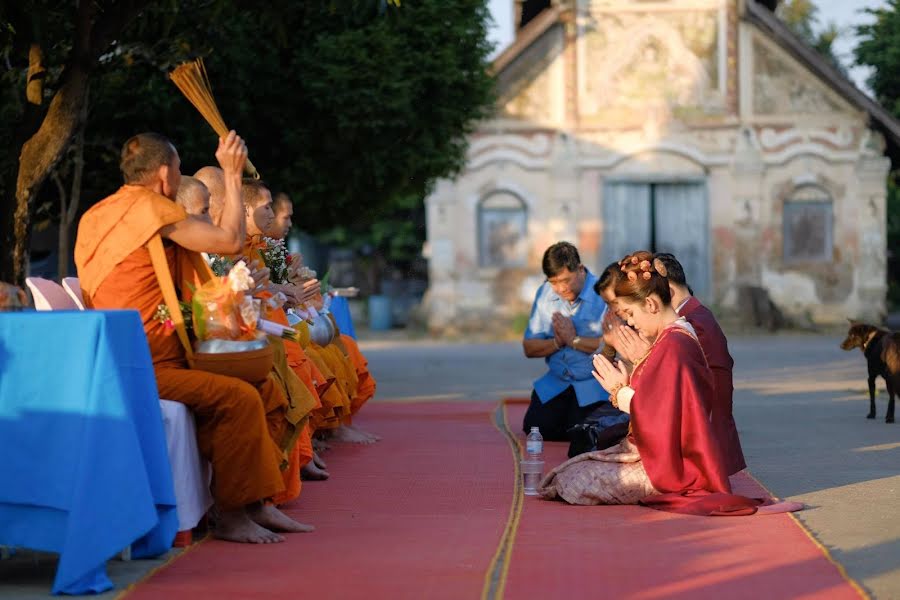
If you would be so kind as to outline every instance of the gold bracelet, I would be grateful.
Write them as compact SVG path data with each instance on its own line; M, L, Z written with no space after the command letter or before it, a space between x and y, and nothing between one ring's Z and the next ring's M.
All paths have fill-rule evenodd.
M617 396L618 392L627 385L621 383L616 385L610 390L609 395L609 401L614 407L618 409L618 405Z

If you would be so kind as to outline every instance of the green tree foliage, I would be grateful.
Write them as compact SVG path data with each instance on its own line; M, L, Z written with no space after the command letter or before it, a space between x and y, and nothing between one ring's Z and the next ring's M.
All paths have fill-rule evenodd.
M331 231L331 238L364 239L389 251L401 241L425 237L407 231L435 179L454 175L464 164L467 136L492 107L492 81L486 71L488 14L484 0L398 2L394 0L322 0L315 2L276 0L263 5L239 0L149 1L136 18L124 26L93 67L85 141L84 209L119 186L118 151L123 141L136 132L151 130L167 134L178 146L186 174L214 161L215 134L168 80L167 73L183 59L204 56L215 96L226 123L246 137L253 161L274 191L286 191L296 203L295 222L308 233ZM0 135L4 148L17 148L15 125L24 113L24 86L28 55L20 38L24 14L0 14L0 26L12 27L1 43L9 62L0 96ZM57 73L66 62L74 27L71 3L45 1L28 14L45 14L53 23L46 28L48 76L45 96L53 95ZM0 187L14 181L18 151L0 155ZM40 198L51 203L57 192L46 185ZM117 2L99 2L103 9Z
M860 40L855 50L856 64L872 67L872 73L868 82L878 101L896 116L900 118L900 2L896 0L887 0L887 7L865 11L876 18L873 23L859 26L856 30Z
M787 0L778 4L776 13L794 32L822 55L835 67L842 72L846 73L846 69L834 52L833 46L835 41L840 35L840 30L837 24L833 22L827 23L823 28L819 29L819 9L812 0Z
M900 0L888 0L884 8L866 10L874 18L874 22L857 27L857 31L860 41L855 50L856 63L873 68L868 83L878 101L896 117L900 119ZM889 252L889 303L894 307L900 306L900 266L896 249L900 247L900 186L897 181L896 170L889 179L887 202L887 245Z

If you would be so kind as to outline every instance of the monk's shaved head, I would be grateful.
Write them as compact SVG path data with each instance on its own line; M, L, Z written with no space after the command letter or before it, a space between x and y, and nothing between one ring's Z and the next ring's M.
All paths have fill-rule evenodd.
M192 177L183 176L178 191L176 198L176 202L183 207L188 214L196 216L206 220L211 220L209 216L210 196L208 189L205 184L196 178Z
M280 212L286 212L290 207L291 211L293 209L293 205L288 195L283 192L279 192L273 199L273 210L276 214L276 215Z
M244 178L242 182L241 194L245 207L253 209L264 202L272 202L271 192L266 184L261 180L249 178Z
M292 226L293 205L289 197L285 193L281 192L274 197L273 202L273 207L274 219L271 227L267 235L274 239L282 239L286 238Z
M268 235L275 219L272 209L272 195L266 184L259 180L251 179L244 179L242 183L241 194L245 209L247 231L248 235Z
M120 169L126 184L137 184L144 183L158 171L160 167L173 165L177 156L177 152L171 141L163 135L155 133L143 133L134 136L124 143L120 157Z
M208 190L210 196L209 201L209 213L213 223L218 224L224 209L224 172L220 167L208 166L202 168L195 173L194 177L205 185Z

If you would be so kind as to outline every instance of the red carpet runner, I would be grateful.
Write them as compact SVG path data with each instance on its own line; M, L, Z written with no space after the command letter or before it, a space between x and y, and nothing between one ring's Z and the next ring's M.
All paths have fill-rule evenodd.
M303 497L287 511L298 520L317 525L316 533L289 535L287 543L253 547L207 539L129 591L129 599L362 598L370 599L425 598L470 599L519 598L749 599L858 598L862 596L789 515L708 518L668 514L640 507L577 507L522 496L512 456L525 406L515 403L500 411L488 403L374 403L367 407L360 425L383 436L385 440L371 447L338 446L324 456L334 477L329 481L304 483ZM548 467L566 459L564 444L545 444ZM743 475L736 483L740 493L756 496L766 495L752 479Z
M745 599L749 600L858 599L865 596L849 582L789 514L742 517L700 517L672 514L636 506L575 506L526 497L506 583L506 598L557 598L576 599L621 598L649 600ZM748 475L740 474L731 479L736 492L753 497L770 496ZM545 443L545 463L554 466L566 460L567 443ZM507 421L518 434L527 404L507 404Z
M333 477L326 482L304 482L302 497L285 511L301 522L314 524L318 530L309 534L289 534L285 543L262 546L250 546L207 539L140 584L127 596L129 600L264 599L450 599L477 598L481 595L485 574L507 522L514 483L511 448L492 422L497 403L407 403L373 402L367 406L357 425L382 436L384 440L372 446L337 445L323 456Z

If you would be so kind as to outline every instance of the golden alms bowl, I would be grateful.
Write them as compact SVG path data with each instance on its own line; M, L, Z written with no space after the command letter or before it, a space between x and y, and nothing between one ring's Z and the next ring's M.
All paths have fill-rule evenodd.
M263 335L254 340L240 341L215 339L197 342L194 358L193 368L240 379L252 383L264 382L273 368L274 360L274 352L266 337Z

